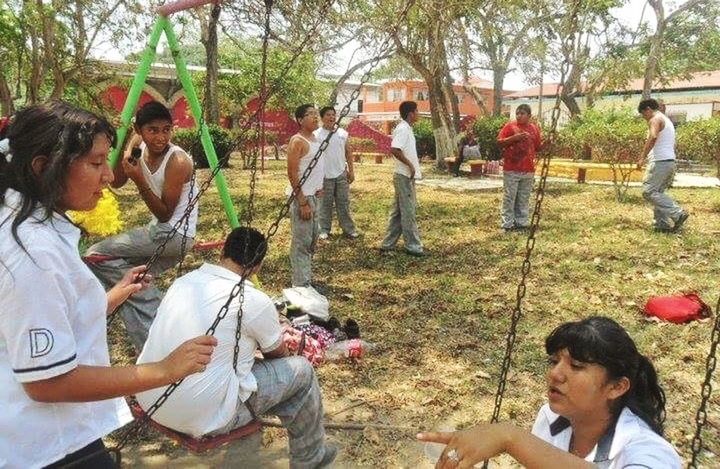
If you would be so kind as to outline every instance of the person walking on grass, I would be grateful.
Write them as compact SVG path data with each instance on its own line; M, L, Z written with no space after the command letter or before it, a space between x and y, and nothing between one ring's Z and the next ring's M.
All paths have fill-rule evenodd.
M506 123L498 134L497 141L498 146L502 148L503 158L503 185L504 191L501 216L501 228L506 231L528 229L530 222L529 201L534 181L536 152L541 148L541 132L536 123L530 121L531 115L531 108L526 104L520 104L516 110L516 120Z
M418 257L426 256L420 237L416 219L416 209L417 205L415 181L422 178L417 152L415 137L413 132L412 125L418 119L417 103L413 101L405 101L400 104L399 110L402 121L394 128L391 146L391 151L395 159L395 167L393 179L395 195L392 211L389 220L386 235L380 247L380 252L389 252L394 248L402 234L404 241L404 249L407 254Z
M320 202L319 220L320 230L319 239L323 240L328 238L331 231L333 207L337 209L338 222L345 236L354 239L359 236L350 211L350 186L354 180L353 156L348 137L348 132L339 127L332 136L324 153L325 174L323 188L323 196ZM336 112L333 107L327 106L320 109L320 117L323 125L313 133L319 142L323 142L331 132L336 121Z
M646 169L643 181L642 190L643 197L653 205L654 215L654 230L660 232L678 232L690 215L684 210L670 197L665 192L670 186L673 180L676 167L675 142L675 127L668 117L659 110L660 106L657 100L653 99L641 100L638 106L638 111L647 122L649 128L647 137L639 163L641 165L646 163Z

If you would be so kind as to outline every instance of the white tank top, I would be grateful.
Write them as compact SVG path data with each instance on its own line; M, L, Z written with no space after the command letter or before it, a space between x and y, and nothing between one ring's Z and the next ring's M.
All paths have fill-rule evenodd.
M675 129L673 123L668 117L658 111L655 115L660 115L664 121L664 128L658 135L658 137L653 147L648 154L648 160L652 161L675 160Z
M161 198L165 180L165 173L166 167L171 155L175 153L183 155L192 162L192 158L181 148L171 143L168 148L157 170L153 173L150 171L145 162L144 155L140 160L141 168L144 176L151 190L157 197ZM156 226L159 232L164 232L171 231L172 228L183 215L189 204L189 197L194 197L197 190L195 185L192 196L190 194L191 181L184 183L176 208L170 218L167 222L160 222L154 215L150 223L151 226ZM198 216L198 204L195 204L190 215L186 237L194 237L196 233L196 227ZM185 234L184 223L178 229L179 234ZM144 143L141 147L145 152Z
M316 192L322 189L325 175L324 162L324 154L321 154L317 162L312 171L306 180L302 185L302 191L305 196L314 196ZM306 141L309 146L308 152L300 159L299 166L299 173L298 177L301 178L307 168L319 149L321 142L317 140L312 142L301 135L297 134L296 136ZM286 195L290 195L293 187L289 186L286 190Z

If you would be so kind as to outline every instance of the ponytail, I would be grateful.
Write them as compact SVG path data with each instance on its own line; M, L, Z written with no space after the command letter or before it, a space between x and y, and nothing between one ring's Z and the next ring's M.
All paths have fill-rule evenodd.
M638 354L639 359L637 373L635 378L631 384L631 389L628 391L626 400L624 404L634 413L640 417L657 433L662 436L664 431L665 411L665 395L663 390L659 385L656 371L653 365L645 356Z

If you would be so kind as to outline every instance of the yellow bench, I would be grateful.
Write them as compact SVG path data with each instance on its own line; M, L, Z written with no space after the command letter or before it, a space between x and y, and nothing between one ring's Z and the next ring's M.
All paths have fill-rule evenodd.
M550 161L548 176L572 179L576 179L578 183L583 183L588 180L603 181L613 181L613 170L609 163L596 163L588 161L576 161L564 159L554 159ZM643 177L643 171L634 164L622 164L617 166L623 171L629 171L629 181L636 182L642 181ZM541 166L538 164L536 170L539 175L541 170Z

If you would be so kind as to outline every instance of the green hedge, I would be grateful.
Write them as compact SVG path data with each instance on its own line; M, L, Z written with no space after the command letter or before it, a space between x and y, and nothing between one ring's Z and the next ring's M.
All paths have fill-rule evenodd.
M415 136L418 156L427 155L434 159L436 156L436 148L433 130L432 121L426 118L420 118L413 126L413 132Z
M709 163L717 165L718 171L718 175L720 175L720 117L713 117L708 119L695 120L685 123L677 128L677 154L678 158L700 162Z
M495 117L483 117L475 120L473 127L482 157L488 160L499 160L502 156L501 150L497 144L497 137L501 129L508 121L508 117L499 116Z
M176 130L173 137L173 142L191 154L197 167L202 168L208 168L209 164L200 140L198 130L194 128ZM229 130L216 125L209 125L208 128L216 153L222 167L227 167L230 158L224 159L225 155L232 149L233 143L233 135Z

